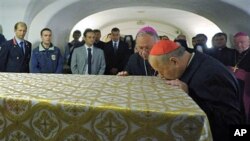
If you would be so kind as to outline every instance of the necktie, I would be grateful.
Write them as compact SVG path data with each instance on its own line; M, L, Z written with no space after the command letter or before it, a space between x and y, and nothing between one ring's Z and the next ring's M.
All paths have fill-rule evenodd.
M114 51L116 55L117 49L117 42L114 42Z
M22 41L21 40L20 45L21 49L23 53L24 55L25 53L24 42Z
M91 58L92 60L91 48L86 49L88 50L88 74L91 74Z

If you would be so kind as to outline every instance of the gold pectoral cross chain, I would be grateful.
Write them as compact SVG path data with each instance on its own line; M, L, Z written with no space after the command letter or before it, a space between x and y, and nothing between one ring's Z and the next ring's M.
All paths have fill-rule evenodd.
M234 73L239 69L238 66L241 62L246 56L250 50L249 48L248 51L247 50L239 60L238 58L238 60L233 68L233 71ZM235 53L235 57L236 59L236 55Z

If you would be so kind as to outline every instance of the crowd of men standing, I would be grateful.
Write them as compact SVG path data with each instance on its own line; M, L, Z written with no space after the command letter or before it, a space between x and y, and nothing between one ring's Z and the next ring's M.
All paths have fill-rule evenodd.
M115 75L123 69L127 63L129 56L133 53L133 49L128 47L128 44L120 39L120 30L117 28L113 28L111 31L111 37L113 39L106 43L105 43L100 40L101 34L100 30L86 29L83 34L83 40L79 40L81 33L79 30L75 31L73 35L74 40L70 42L66 45L64 55L62 55L60 49L52 44L52 30L48 28L42 29L40 34L41 36L41 41L38 47L35 47L32 51L32 44L28 41L24 39L25 35L27 31L27 25L23 22L17 22L14 27L15 35L13 39L7 41L1 33L0 37L1 41L0 54L1 59L0 62L0 71L3 72L47 73L64 73L63 67L65 63L67 65L71 68L65 73L79 74L90 74L95 75L100 74Z

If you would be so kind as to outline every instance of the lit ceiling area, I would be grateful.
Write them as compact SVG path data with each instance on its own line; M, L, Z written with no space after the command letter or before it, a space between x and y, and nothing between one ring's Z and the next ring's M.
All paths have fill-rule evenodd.
M121 29L121 34L126 35L132 35L135 37L136 33L141 27L146 26L153 26L157 31L159 35L167 35L172 40L179 34L183 34L187 35L187 36L190 41L192 37L199 33L203 33L207 35L210 39L216 33L221 31L217 25L209 20L203 17L193 13L186 11L176 9L153 7L126 7L124 8L118 8L107 10L93 14L85 18L80 21L73 27L72 32L77 29L83 31L87 28L96 28L101 29L103 35L108 34L113 27L117 27Z
M250 29L249 25L250 21L250 9L248 8L250 4L250 0L166 0L48 0L44 1L32 0L19 1L11 0L0 2L0 19L6 19L1 21L2 28L6 37L9 38L13 37L13 27L14 23L21 20L26 22L29 27L26 38L34 44L40 41L40 36L39 34L42 28L47 27L51 28L53 32L53 43L62 48L71 38L72 31L79 28L82 32L87 28L97 28L101 30L103 37L114 27L120 28L122 35L128 34L135 35L139 28L146 26L152 26L158 31L159 35L168 35L172 40L179 34L185 34L190 44L191 42L191 38L198 33L204 33L209 37L208 46L210 46L211 42L210 40L214 33L221 31L226 32L230 40L237 31L244 31L250 33Z

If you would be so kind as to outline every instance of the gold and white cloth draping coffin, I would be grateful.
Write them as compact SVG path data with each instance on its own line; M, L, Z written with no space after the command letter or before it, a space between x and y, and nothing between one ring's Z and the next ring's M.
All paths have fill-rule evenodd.
M205 141L212 140L209 124L205 114L190 97L178 88L168 86L159 78L155 77L133 76L124 77L114 76L95 76L52 74L30 74L8 73L0 73L0 141L86 141L144 141L148 140L155 141L171 141L175 140L186 141Z

